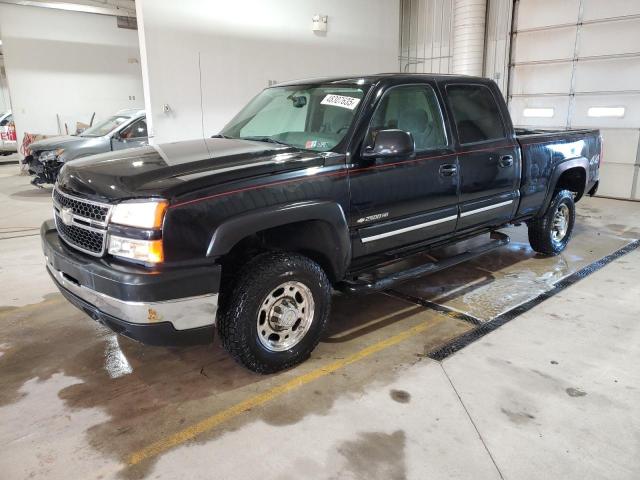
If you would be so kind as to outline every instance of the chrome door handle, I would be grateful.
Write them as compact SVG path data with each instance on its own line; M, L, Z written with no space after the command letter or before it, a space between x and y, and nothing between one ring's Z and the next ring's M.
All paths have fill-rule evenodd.
M439 171L440 175L443 176L453 176L457 174L457 165L455 164L445 164L440 166Z
M513 156L509 155L504 155L506 156L502 156L499 162L499 166L504 168L507 167L511 167L513 164Z

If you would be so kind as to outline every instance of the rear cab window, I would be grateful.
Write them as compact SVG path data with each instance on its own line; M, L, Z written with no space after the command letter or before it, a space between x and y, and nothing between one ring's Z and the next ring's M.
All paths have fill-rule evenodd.
M506 138L506 129L496 100L492 92L487 86L478 84L448 84L446 88L448 105L451 110L458 135L459 142L463 145L502 139Z

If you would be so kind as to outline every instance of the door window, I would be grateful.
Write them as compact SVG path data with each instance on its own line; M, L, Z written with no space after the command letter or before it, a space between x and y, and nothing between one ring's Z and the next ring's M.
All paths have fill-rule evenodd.
M452 111L458 134L460 143L465 144L485 141L495 139L505 138L505 131L500 112L495 99L489 88L483 85L448 85L447 90L448 102Z
M377 107L371 122L366 145L373 145L377 132L384 129L400 129L411 133L415 143L416 152L440 148L446 146L447 142L442 115L436 95L432 88L427 85L409 85L393 88L387 92Z
M120 137L124 139L131 139L144 138L148 137L146 119L141 119L128 127L122 130Z

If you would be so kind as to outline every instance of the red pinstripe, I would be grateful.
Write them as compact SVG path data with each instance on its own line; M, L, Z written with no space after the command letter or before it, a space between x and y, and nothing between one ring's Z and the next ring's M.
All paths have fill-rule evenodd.
M451 157L487 151L492 151L501 148L514 146L510 144L505 144L482 149L446 154L435 156L423 157L391 163L378 165L374 165L357 169L346 169L335 172L330 172L316 175L312 178L339 176L364 172L375 169L392 167L400 165L420 162L435 159ZM169 206L170 209L175 208L220 197L253 190L302 181L305 177L286 180L278 181L263 185L259 185L236 189L178 203Z

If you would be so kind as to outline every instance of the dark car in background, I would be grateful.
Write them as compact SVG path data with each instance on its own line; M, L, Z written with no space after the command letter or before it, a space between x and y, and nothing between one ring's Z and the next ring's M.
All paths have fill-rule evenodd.
M33 142L29 147L31 153L25 157L23 162L29 166L28 171L34 177L31 183L37 186L55 183L60 169L66 162L96 154L142 146L147 144L148 137L145 110L124 110L88 128L79 134L53 137Z

